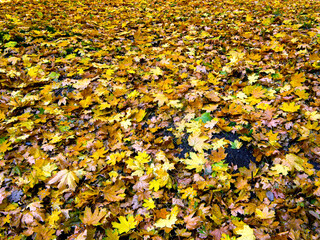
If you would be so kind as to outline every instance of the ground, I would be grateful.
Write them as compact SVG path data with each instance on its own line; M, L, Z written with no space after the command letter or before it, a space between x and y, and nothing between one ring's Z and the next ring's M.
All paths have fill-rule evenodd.
M58 0L54 1L39 0L21 1L0 1L0 226L0 238L7 239L206 239L224 240L281 239L319 239L320 201L319 161L320 149L320 99L320 1L221 0L153 1Z

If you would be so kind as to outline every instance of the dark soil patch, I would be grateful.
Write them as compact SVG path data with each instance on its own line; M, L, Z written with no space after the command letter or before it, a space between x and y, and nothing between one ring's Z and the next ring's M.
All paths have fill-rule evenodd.
M244 167L249 168L250 161L251 162L255 162L256 164L256 160L253 154L253 150L252 146L248 147L247 144L239 139L240 135L231 133L224 132L220 132L222 133L216 134L212 137L216 138L220 138L218 139L224 138L228 140L233 142L236 140L240 141L244 144L238 149L232 149L230 145L224 150L227 154L227 156L225 160L229 165L237 165L239 169L239 167ZM208 153L211 153L210 149Z
M223 138L232 142L236 140L240 141L244 144L238 149L234 149L229 145L225 149L225 153L227 153L227 157L224 160L231 166L237 165L238 168L243 167L249 168L250 161L256 163L256 159L253 155L253 150L252 146L248 147L246 143L239 139L240 135L226 132L222 132L218 134L214 134L212 138L217 138L221 139ZM189 134L185 134L181 139L181 143L178 145L177 140L172 132L166 129L162 129L164 130L158 132L159 135L172 137L175 147L179 152L175 154L176 157L181 158L185 158L185 154L189 152L195 152L194 148L188 144L188 140ZM208 150L207 153L211 154L211 150Z

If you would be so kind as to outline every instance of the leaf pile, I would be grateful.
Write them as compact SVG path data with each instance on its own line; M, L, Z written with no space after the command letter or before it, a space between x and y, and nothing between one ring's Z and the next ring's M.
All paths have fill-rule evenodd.
M320 239L320 176L316 170L320 153L320 80L320 1L224 0L220 1L196 0L92 1L76 0L29 0L25 1L1 1L0 11L0 237L10 239L231 239ZM227 149L239 149L246 145L251 148L256 162L242 168L226 163ZM231 140L219 136L235 133L239 138ZM176 146L189 146L183 150Z

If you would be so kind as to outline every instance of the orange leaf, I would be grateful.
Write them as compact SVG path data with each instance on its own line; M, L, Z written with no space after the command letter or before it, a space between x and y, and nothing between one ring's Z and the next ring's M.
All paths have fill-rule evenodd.
M85 208L84 216L80 216L80 219L84 224L96 226L99 225L103 224L102 223L103 218L106 216L106 209L102 209L96 208L94 212L91 212L91 209L88 207Z
M210 159L214 161L215 162L219 162L223 160L227 157L227 153L225 153L225 149L222 147L221 146L218 150L214 151L211 152L211 154Z

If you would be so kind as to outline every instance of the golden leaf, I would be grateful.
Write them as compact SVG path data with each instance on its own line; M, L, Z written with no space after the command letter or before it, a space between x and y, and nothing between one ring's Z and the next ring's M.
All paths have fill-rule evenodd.
M60 171L47 183L50 184L50 185L59 182L58 187L60 189L65 189L66 187L70 187L68 188L73 191L76 189L77 183L79 180L79 179L75 173L74 171L70 171L66 169Z
M94 212L93 213L89 207L86 207L83 216L80 216L80 219L84 224L96 226L101 225L102 223L103 218L105 217L107 213L105 208L102 209L96 208Z

